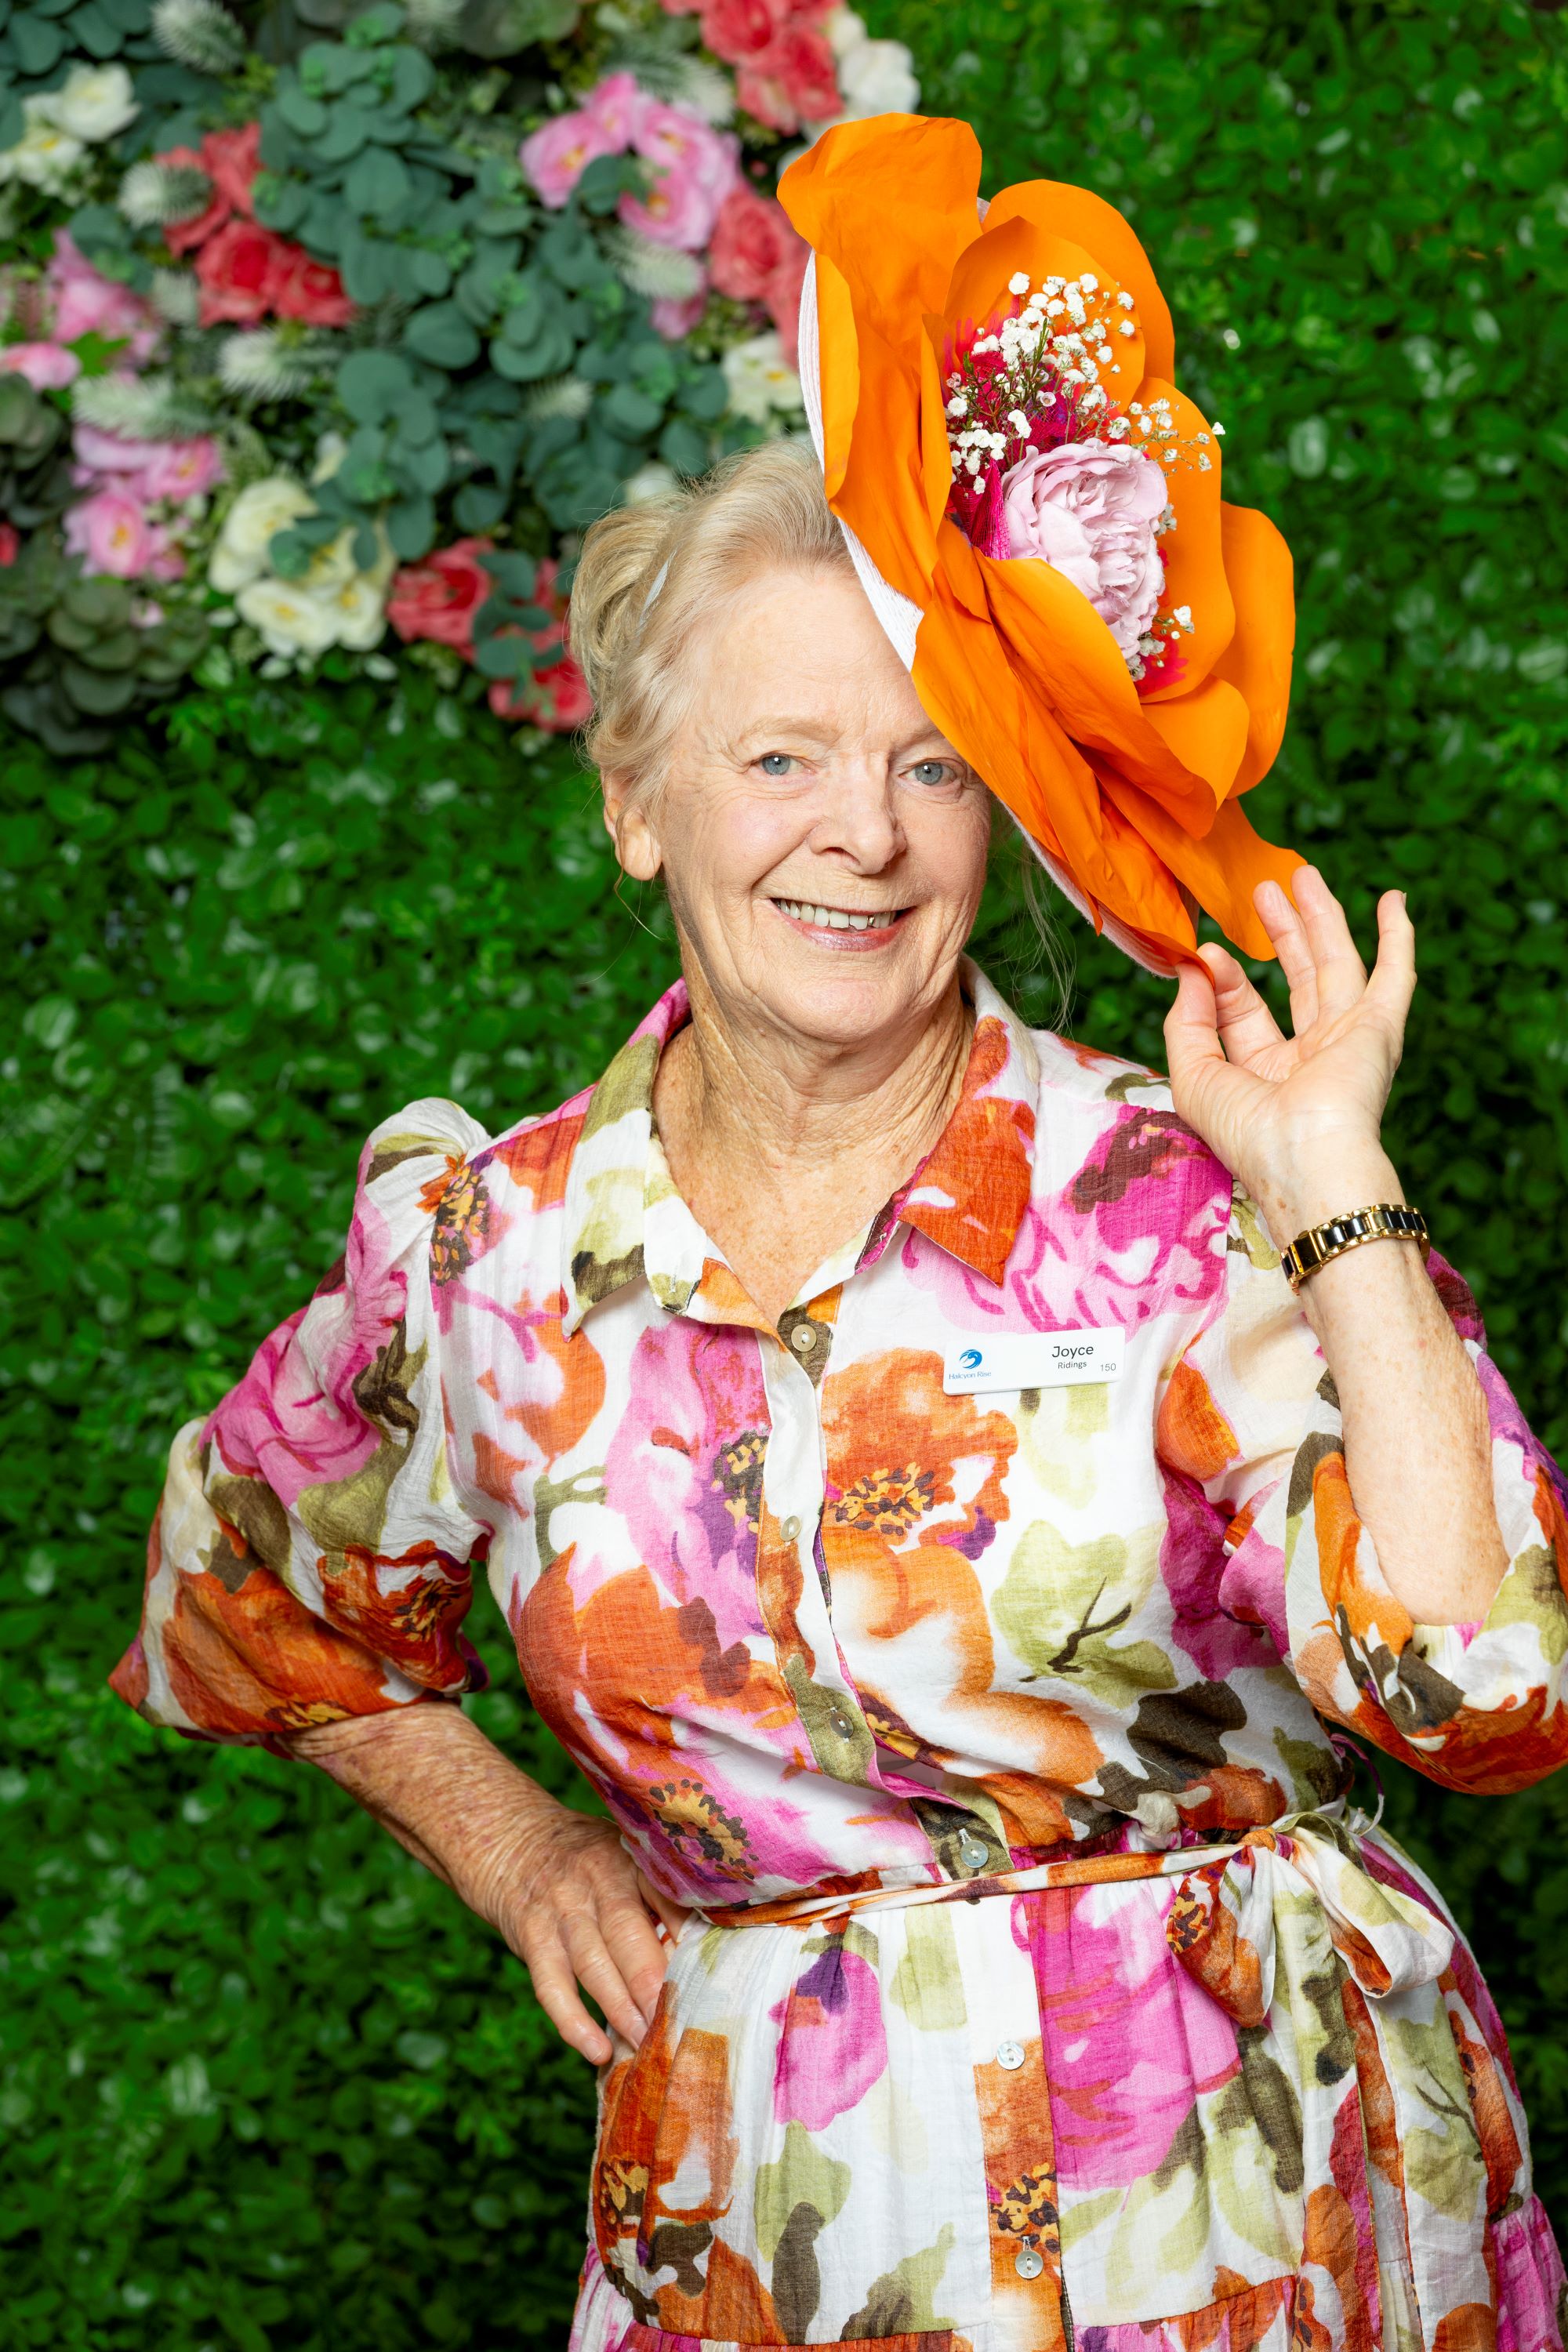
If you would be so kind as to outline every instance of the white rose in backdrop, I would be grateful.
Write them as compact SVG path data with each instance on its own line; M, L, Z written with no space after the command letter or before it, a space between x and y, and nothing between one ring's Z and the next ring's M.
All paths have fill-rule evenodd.
M336 617L330 598L271 576L253 581L241 589L235 602L241 617L258 632L270 655L287 660L317 656L339 641Z
M303 487L288 476L275 475L247 486L234 501L224 521L208 566L208 583L222 593L234 594L267 572L271 538L300 517L315 511L314 502Z
M58 121L55 93L27 97L24 101L25 135L13 147L0 152L0 183L15 179L47 194L60 194L86 151L83 142L67 131Z
M920 87L910 49L898 40L865 38L845 50L837 59L837 79L845 102L843 120L869 117L887 112L912 112L919 107Z
M773 329L733 346L723 353L721 365L728 387L730 412L757 423L766 423L773 413L798 411L804 405L799 376L785 359L781 335Z
M140 110L128 69L118 64L95 67L73 65L62 88L52 95L58 122L68 135L93 145L113 137L134 119Z

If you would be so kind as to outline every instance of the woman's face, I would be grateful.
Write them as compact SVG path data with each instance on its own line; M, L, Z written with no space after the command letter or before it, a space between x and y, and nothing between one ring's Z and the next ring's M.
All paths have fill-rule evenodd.
M737 1024L763 1024L818 1045L848 1046L907 1030L945 1000L985 878L990 794L930 720L852 573L769 573L737 593L724 618L694 651L696 691L661 793L628 805L614 777L605 779L606 818L627 872L645 879L663 870L688 968Z

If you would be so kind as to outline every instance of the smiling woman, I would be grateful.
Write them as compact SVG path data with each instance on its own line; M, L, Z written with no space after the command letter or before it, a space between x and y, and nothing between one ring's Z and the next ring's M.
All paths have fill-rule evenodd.
M1568 1758L1564 1487L1487 1356L1473 1303L1405 1203L1379 1134L1415 975L1404 901L1385 893L1370 975L1322 877L1247 836L1248 915L1290 982L1289 1039L1226 949L1181 944L1190 909L1156 850L1213 863L1218 752L1243 760L1284 625L1202 614L1205 660L1249 641L1239 684L1155 728L1143 699L1194 682L1163 600L1127 642L1089 483L1126 409L1086 404L1075 343L1001 416L1019 444L1079 451L1068 554L1088 585L1002 537L1009 494L936 419L920 446L952 601L932 635L829 498L846 336L872 390L909 282L847 291L821 248L826 357L813 387L826 457L778 447L589 533L574 587L574 643L593 690L605 821L626 871L668 887L683 971L588 1093L490 1139L450 1102L416 1101L370 1138L344 1261L209 1419L177 1436L151 1557L143 1626L115 1682L153 1721L298 1754L332 1774L521 1952L562 2035L601 2069L599 2131L574 2352L716 2352L837 2343L868 2352L1561 2352L1562 2265L1539 2202L1501 2026L1441 1896L1348 1796L1342 1726L1458 1790L1521 1788ZM1094 753L1100 876L1123 856L1165 931L1121 919L1130 949L1177 961L1168 1080L1020 1023L963 952L983 880L992 802L963 745L1040 732L1058 699L1077 714L1063 772ZM1143 256L1068 190L1062 217L1114 259L1036 241L1052 192L1022 191L992 279L968 248L966 361L1043 342L1051 302L1142 349L1159 320ZM538 1707L605 1801L608 1821L569 1811L514 1768L454 1702L480 1677L462 1622L485 1567ZM887 139L900 152L889 217L952 127L893 121L822 141L829 185ZM1005 614L968 702L959 659L994 595ZM855 433L856 499L872 529L871 437ZM1253 540L1236 585L1279 584ZM1198 829L1176 841L1153 785Z

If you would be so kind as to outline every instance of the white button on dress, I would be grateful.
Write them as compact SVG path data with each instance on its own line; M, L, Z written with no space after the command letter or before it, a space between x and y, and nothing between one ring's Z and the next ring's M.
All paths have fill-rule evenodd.
M1009 2071L1016 2070L1024 2064L1026 2053L1024 2048L1018 2042L1010 2039L1003 2041L998 2046L995 2054L997 2063Z

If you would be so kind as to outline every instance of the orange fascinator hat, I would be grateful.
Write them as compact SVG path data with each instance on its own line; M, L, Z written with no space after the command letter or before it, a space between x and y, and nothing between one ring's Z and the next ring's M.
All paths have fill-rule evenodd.
M1172 318L1142 248L1118 211L1086 190L1044 180L1018 184L980 205L980 147L965 123L889 114L830 130L783 177L780 198L814 255L803 299L800 356L806 404L831 502L870 599L928 713L1011 812L1065 895L1140 963L1165 972L1194 951L1199 907L1247 954L1272 953L1251 901L1260 880L1288 882L1300 859L1260 840L1239 805L1276 757L1286 720L1295 614L1289 551L1266 516L1222 501L1220 434L1175 387Z

